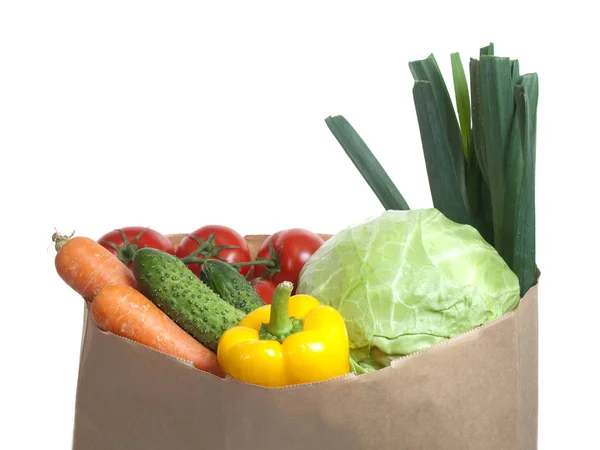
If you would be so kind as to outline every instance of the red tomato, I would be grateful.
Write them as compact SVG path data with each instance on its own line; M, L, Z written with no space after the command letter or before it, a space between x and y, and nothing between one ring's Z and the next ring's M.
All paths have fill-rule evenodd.
M253 288L261 298L265 304L271 304L274 293L277 285L274 281L263 278L255 278L250 282Z
M133 227L126 227L108 232L98 239L98 243L114 254L125 264L130 268L132 267L132 260L136 250L139 248L143 248L147 247L162 250L170 254L175 254L174 248L170 240L164 235L152 229L145 227L131 226Z
M239 233L229 227L217 225L208 225L198 229L184 237L177 249L176 256L186 262L186 257L194 257L202 259L219 259L229 263L248 262L251 258L249 249L245 240ZM200 276L201 264L187 264L188 268L193 271L196 275ZM246 276L251 266L242 266L239 270L242 275Z
M265 240L261 246L256 258L258 260L272 260L273 263L266 265L258 265L254 266L254 273L255 277L268 277L277 284L286 281L291 281L296 288L301 269L310 256L324 243L323 239L315 233L304 229L295 228L277 232Z

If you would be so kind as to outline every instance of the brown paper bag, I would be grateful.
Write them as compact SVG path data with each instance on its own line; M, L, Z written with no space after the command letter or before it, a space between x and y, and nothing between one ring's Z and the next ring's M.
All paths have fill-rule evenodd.
M417 450L456 449L531 450L537 448L538 366L538 288L536 284L525 296L516 310L490 323L421 352L395 361L391 367L360 376L351 375L321 383L278 389L267 389L213 376L195 369L190 364L98 329L86 309L77 393L73 450L298 450L302 449L351 450ZM265 236L252 236L247 240L254 253ZM179 235L172 238L176 244L182 239Z

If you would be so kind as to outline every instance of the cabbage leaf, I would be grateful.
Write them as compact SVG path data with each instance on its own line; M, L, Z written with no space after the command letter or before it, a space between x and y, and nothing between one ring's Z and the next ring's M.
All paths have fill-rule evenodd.
M380 215L344 229L323 244L306 263L300 275L298 293L313 295L322 303L336 308L344 317L350 340L354 371L370 371L388 365L392 359L422 350L490 321L516 308L520 301L519 280L494 248L480 234L474 227L451 221L435 208L403 211L389 210Z

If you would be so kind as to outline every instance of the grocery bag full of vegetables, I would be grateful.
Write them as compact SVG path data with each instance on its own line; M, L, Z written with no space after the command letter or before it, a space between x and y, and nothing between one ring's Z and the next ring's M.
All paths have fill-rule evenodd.
M169 235L147 227L125 227L93 238L55 233L56 271L86 302L73 442L73 449L307 449L536 449L537 445L537 270L535 263L535 141L538 86L536 74L520 75L518 61L494 56L493 45L482 48L479 59L470 60L470 87L458 54L451 57L457 116L444 80L433 56L409 64L415 80L413 92L434 207L411 209L376 158L347 120L340 116L327 118L326 124L379 199L385 211L326 236L294 227L264 236L246 236L224 225L206 225L185 235Z

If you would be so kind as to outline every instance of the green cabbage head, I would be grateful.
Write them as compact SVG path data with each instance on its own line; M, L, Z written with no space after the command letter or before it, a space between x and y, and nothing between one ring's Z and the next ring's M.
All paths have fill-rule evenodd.
M349 335L354 362L361 363L354 370L358 372L368 371L388 365L391 359L419 351L490 321L516 308L520 300L518 279L493 247L484 240L475 228L453 222L435 208L418 210L400 211L389 210L378 216L342 230L324 244L306 263L300 275L298 292L316 297L321 303L335 307L344 317Z

